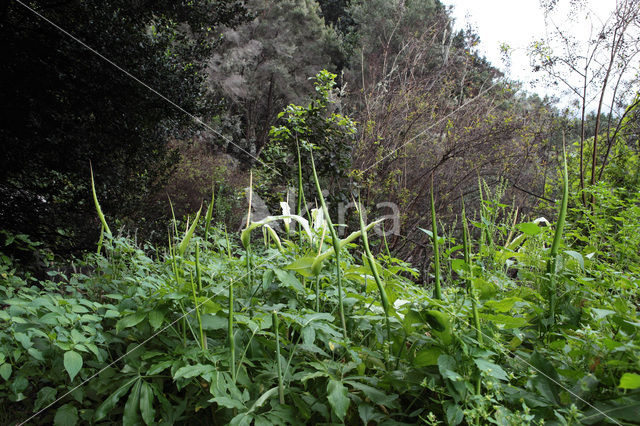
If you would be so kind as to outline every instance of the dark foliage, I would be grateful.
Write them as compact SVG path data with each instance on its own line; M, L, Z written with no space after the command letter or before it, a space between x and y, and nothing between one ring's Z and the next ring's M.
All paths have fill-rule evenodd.
M144 86L123 73L119 66L191 113L201 113L211 107L202 96L200 62L214 47L219 37L216 27L221 24L232 26L242 21L246 12L241 2L232 0L135 2L116 0L112 1L33 1L28 5L113 62L109 63L18 3L10 1L0 16L2 55L0 70L3 124L0 128L3 154L0 158L0 221L5 229L24 232L66 248L79 248L95 237L99 226L91 219L93 212L87 187L90 160L102 186L98 188L106 213L123 217L135 211L139 200L160 182L175 159L166 148L168 138L185 128L190 118Z

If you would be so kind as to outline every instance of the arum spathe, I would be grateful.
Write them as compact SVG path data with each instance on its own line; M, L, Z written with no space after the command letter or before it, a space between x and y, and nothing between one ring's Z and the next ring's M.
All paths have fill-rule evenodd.
M241 241L245 249L249 246L250 240L250 235L251 231L272 222L279 220L285 220L285 219L297 221L302 227L306 233L310 242L312 241L312 233L310 229L308 221L302 217L297 215L282 215L278 216L269 216L257 222L253 222L244 229L241 234Z

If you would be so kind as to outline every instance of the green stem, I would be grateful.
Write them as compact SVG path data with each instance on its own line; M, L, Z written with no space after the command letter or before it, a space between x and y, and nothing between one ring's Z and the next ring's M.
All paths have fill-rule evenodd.
M347 336L347 331L344 310L341 275L340 262L340 242L331 220L322 192L316 170L312 151L310 152L312 169L315 184L326 221L332 237L332 243L335 253L335 264L336 278L338 290L338 294L339 312L343 335L346 340Z
M190 272L190 278L192 293L196 314L197 319L199 328L200 343L201 349L205 350L205 344L203 331L201 317L197 299L196 289L196 285L193 280L193 276Z
M386 252L388 259L389 263L391 259L391 257L390 252L386 237L386 233L384 227L385 226L381 226L382 231L383 235L383 240L385 247Z
M378 273L376 263L369 246L365 223L364 222L360 203L358 201L357 208L359 216L360 227L362 232L361 236L367 260L380 294L381 302L385 315L386 323L387 339L389 354L391 350L391 338L389 314L389 304L386 292Z
M439 300L442 300L442 294L440 280L440 262L439 247L437 229L437 225L435 208L434 197L433 174L431 176L430 207L431 207L432 233L434 264L434 272L435 288L434 297Z
M228 291L228 341L230 353L229 364L229 368L231 372L232 381L235 385L236 380L235 365L235 353L234 324L234 304L233 283L233 279L230 283Z
M556 274L557 264L557 260L559 249L562 239L563 230L565 223L568 204L569 189L568 186L568 176L566 155L566 151L564 147L564 138L563 140L563 193L557 222L556 229L547 264L547 273L549 276L549 287L550 317L553 325L555 321L555 313L557 301Z
M199 243L196 243L195 258L196 275L198 291L198 296L201 297L202 295L202 280L201 273L200 256ZM203 331L200 313L196 302L196 309L198 309L198 318L200 330L201 344L202 347L205 351L208 347L207 340L207 336L205 331Z
M278 388L279 398L280 404L285 405L284 392L284 385L283 380L281 363L280 358L281 358L280 353L279 330L279 321L278 316L276 311L273 311L272 315L273 319L273 323L274 331L276 339L276 360L278 379Z
M303 192L303 179L302 172L301 155L298 140L296 135L296 150L297 156L298 176L298 186L297 201L296 214L300 217L302 214L302 209L304 193ZM302 238L301 225L297 223L297 230L299 234L299 244L302 248Z
M474 327L476 331L476 339L481 346L483 342L482 330L481 332L477 303L472 281L472 270L470 248L470 237L464 204L464 200L462 200L462 213L463 235L463 247L465 263L468 269L465 279L467 288L472 304L472 318L474 323ZM476 394L480 395L481 389L481 376L478 374L476 381Z
M320 312L320 275L318 274L315 279L315 286L316 304L316 312Z
M224 231L225 235L226 246L227 250L227 255L229 260L231 260L232 257L231 252L230 242L228 237L228 233L225 225Z

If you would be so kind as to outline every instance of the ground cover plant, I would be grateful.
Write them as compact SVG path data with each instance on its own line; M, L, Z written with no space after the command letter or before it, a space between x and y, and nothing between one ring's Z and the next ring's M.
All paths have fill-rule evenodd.
M93 192L103 232L97 252L75 260L66 269L50 267L48 279L35 279L16 257L0 256L0 289L1 293L0 368L3 424L72 424L87 423L160 424L519 424L634 424L640 409L640 370L638 362L637 264L617 255L621 241L610 233L584 232L585 228L602 226L614 210L623 217L621 228L636 226L637 196L600 204L607 214L595 210L575 223L562 223L567 214L568 178L565 167L559 223L499 221L497 211L509 209L498 197L484 196L480 216L469 223L462 210L463 238L427 230L440 256L432 288L415 285L418 271L384 250L374 256L367 233L378 223L361 223L360 229L340 240L320 194L320 207L305 215L288 213L248 222L241 235L230 235L212 224L212 207L172 226L167 248L134 245L133 239L113 234ZM37 251L39 247L25 236L4 233L5 252ZM611 196L605 188L593 191L595 200ZM286 230L275 232L277 222Z

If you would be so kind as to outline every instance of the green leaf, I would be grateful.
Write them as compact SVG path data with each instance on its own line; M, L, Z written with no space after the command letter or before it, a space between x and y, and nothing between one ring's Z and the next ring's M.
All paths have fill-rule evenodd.
M350 400L348 397L348 391L346 387L339 381L334 379L330 379L328 383L327 388L328 400L334 412L342 422L346 414L348 408L350 404Z
M560 393L560 386L559 388L560 379L557 372L551 363L536 351L531 355L530 362L533 367L537 370L536 376L530 379L531 382L538 391L542 395L555 405L559 402L557 398Z
M27 352L35 359L39 361L45 361L44 357L41 351L38 350L32 347L33 348L29 348Z
M164 319L164 313L158 310L154 310L150 312L149 313L149 323L155 332L155 330L156 330L161 326Z
M67 351L64 355L64 361L63 359L64 366L70 377L71 381L72 381L81 369L83 364L83 360L81 355L74 351Z
M440 374L444 377L455 382L464 380L460 374L455 371L457 366L455 359L449 355L443 354L438 357L438 362L437 362Z
M392 406L394 401L398 398L398 395L388 395L382 391L376 388L362 383L349 380L346 382L354 388L363 392L364 395L370 400L377 405L380 405L388 407Z
M505 329L518 328L523 326L527 324L527 320L522 317L515 317L506 315L498 314L481 314L480 317L485 320L494 322L497 325L501 325Z
M115 406L118 401L129 389L138 378L134 378L136 379L131 380L124 384L114 392L99 406L94 415L94 420L99 421L103 420L111 411Z
M502 368L502 367L498 365L482 358L478 358L473 360L474 361L479 370L485 373L490 376L495 378L499 380L508 381L508 377L506 373Z
M605 309L591 308L591 311L593 315L595 320L600 320L606 317L617 313L613 310Z
M509 312L514 306L518 302L523 302L523 299L516 297L510 297L498 301L494 300L486 301L485 306L497 312L504 313Z
M418 352L414 360L414 365L417 367L423 367L437 365L438 361L438 357L443 353L442 349L435 347L429 347L431 348L424 349Z
M521 223L517 225L518 229L525 234L532 236L534 236L540 233L541 232L541 228L535 223L529 222L525 223Z
M77 408L69 404L65 404L57 409L54 419L54 426L75 426L78 420L78 413Z
M273 396L277 394L278 390L278 387L273 387L261 395L254 403L248 411L247 414L253 412L257 409L261 407L265 402Z
M124 329L132 327L138 324L144 320L147 316L147 312L137 312L137 313L129 315L119 320L116 324L116 331L119 332Z
M150 425L154 424L155 411L153 408L153 391L150 385L146 382L142 382L140 393L140 412L145 423L145 424Z
M201 316L202 328L205 330L216 330L227 329L228 325L228 318L216 315L206 314Z
M123 416L123 426L131 426L139 424L139 419L138 412L140 404L140 393L142 381L141 379L138 379L132 389L130 393L124 409Z
M200 216L201 211L202 207L200 207L190 227L187 231L183 239L179 245L178 250L179 256L183 256L188 246L189 242L192 237Z
M463 421L464 413L462 409L455 403L447 402L446 407L446 411L447 421L448 425L455 426L459 424Z
M180 368L175 372L173 376L175 381L181 378L187 378L185 379L191 378L202 375L204 373L208 372L212 372L216 369L210 365L197 364L195 365L190 365Z
M5 363L0 366L0 376L6 381L8 380L11 375L12 371L12 367L11 364Z
M579 253L575 251L569 250L563 252L576 260L580 266L580 268L584 270L585 267L584 260L583 256Z
M619 387L623 389L635 389L640 388L640 375L633 373L626 373L621 377Z
M281 282L281 283L290 288L298 292L304 292L304 288L300 282L295 276L295 275L286 271L279 269L274 269L275 274Z
M45 386L38 391L36 399L34 403L34 411L38 411L42 408L55 401L55 397L57 392L53 387Z
M218 397L215 397L208 401L214 402L223 407L235 409L245 409L245 406L240 401L230 398L226 396L222 396Z

